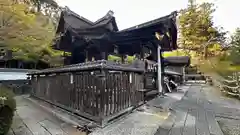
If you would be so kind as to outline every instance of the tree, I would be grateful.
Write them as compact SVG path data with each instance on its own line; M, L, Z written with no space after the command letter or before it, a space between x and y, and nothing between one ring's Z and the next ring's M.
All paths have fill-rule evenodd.
M179 21L180 37L179 39L183 49L196 51L200 55L204 56L206 59L208 55L208 49L212 47L214 44L219 43L220 40L224 40L225 33L221 31L217 28L213 26L212 15L212 13L216 10L212 7L215 6L211 3L206 3L198 4L193 0L189 0L189 3L187 8L180 11Z
M40 12L49 17L53 22L56 27L58 20L60 16L60 13L62 9L54 0L25 0L25 4L27 4L31 6L32 11L36 12Z
M30 61L34 62L43 61L47 63L55 65L52 61L59 60L62 52L55 51L51 49L52 41L54 37L55 33L55 29L53 23L49 19L49 18L40 13L33 13L29 10L28 5L24 4L15 3L14 1L10 0L0 0L0 37L1 45L5 48L13 51L14 58L26 61Z
M240 56L240 28L237 28L235 32L231 37L231 41L230 56L230 60L231 60L233 64L240 64L240 58L239 60Z

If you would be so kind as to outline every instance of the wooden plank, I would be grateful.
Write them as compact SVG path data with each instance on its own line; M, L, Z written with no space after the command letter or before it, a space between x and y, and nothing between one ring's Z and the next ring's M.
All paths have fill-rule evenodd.
M183 135L195 135L195 131L196 129L195 125L196 115L196 110L192 110L190 109L187 116L184 126L183 133Z
M170 135L178 135L182 134L184 126L185 121L187 116L187 112L183 112L181 115L177 116L177 119L173 127L170 132ZM182 112L178 112L176 113L180 113Z
M89 102L89 106L90 114L94 115L94 104L93 106L94 99L93 95L94 87L93 80L95 76L94 76L90 74L89 75L89 84L88 82L89 90L89 97L88 95Z
M82 111L84 110L84 94L83 90L84 88L83 87L84 83L83 78L84 80L83 75L81 72L78 76L78 82L76 83L80 84L78 86L78 92L79 90L78 96L79 110Z
M108 81L109 94L110 98L109 96L110 102L110 113L108 114L113 114L113 84L112 79L113 81L112 73L109 77L108 75L109 83Z
M52 135L68 135L60 128L62 127L56 126L58 125L48 120L44 120L38 123Z
M211 135L224 135L216 120L215 121L215 117L214 112L210 111L206 111L207 121L208 121L209 129Z
M100 90L101 86L100 88L101 81L100 78L95 79L97 80L96 83L96 94L95 92L96 96L96 104L97 110L96 111L98 117L101 111L99 110L101 110L100 107Z
M13 118L12 130L15 135L32 135L32 133L25 124L25 122L24 124L22 120L17 113L16 115L15 113L15 116Z
M93 115L96 116L97 116L98 106L97 107L98 100L97 102L98 97L97 99L98 95L97 94L97 81L98 81L96 77L95 75L92 79L93 86L92 91L93 102L92 100L93 104Z
M100 117L103 117L104 116L105 108L104 110L105 106L104 102L105 98L104 100L105 96L104 93L105 95L105 86L104 85L105 81L102 77L101 79L101 83L99 84L100 90L100 101L101 115ZM103 72L105 71L100 71ZM108 74L110 73L105 73Z
M78 78L77 74L73 74L74 81L73 84L73 94L75 101L74 105L74 109L79 110L79 102L78 98L79 100L79 95L78 82Z
M87 96L86 94L87 88L87 78L86 73L83 73L83 81L82 79L83 83L83 90L82 88L83 92L83 111L86 111L87 107L86 109L87 103L87 98L86 100Z
M108 103L107 99L108 101L107 89L106 84L107 82L106 77L102 84L103 86L103 93L102 93L104 108L104 116L108 115L107 114L107 101ZM108 75L112 73L108 73L107 76L110 76Z
M120 111L120 75L118 72L116 75L116 80L117 78L116 82L117 80L116 84L117 82L117 87L115 88L117 88L116 92L117 96L117 100L116 105L117 103L117 108L116 113Z
M130 83L129 74L128 72L126 81L127 83L126 82L127 87L126 85L127 93L127 99L128 101L127 106L130 107L131 105L131 99L130 95L131 97L130 90Z
M117 82L116 78L117 80L116 76L117 78L116 74L113 74L113 75L112 79L116 81L112 81L114 82L113 85L114 90L113 88L114 94L114 104L113 102L114 106L113 113L116 113L117 111Z
M128 92L127 86L128 82L127 81L128 76L126 72L124 75L124 81L123 79L124 87L124 98L125 96L124 101L125 99L124 104L125 104L124 108L128 108L128 99L127 90Z
M119 100L120 104L120 110L119 111L123 110L123 85L122 87L123 80L122 82L123 75L121 72L120 75L119 88L120 88L119 91L120 95L119 93L120 102Z
M105 85L106 85L105 95L106 97L106 101L105 99L106 103L105 101L106 109L106 115L107 117L110 113L110 101L109 103L110 99L110 94L109 93L111 88L110 87L110 83L109 85L110 79L109 81L110 77L109 77L111 74L112 73L108 74L106 78L107 80Z
M206 117L206 113L204 108L197 108L197 112L196 127L196 135L210 135L210 133L208 127L208 123Z
M91 88L90 90L91 85L90 87L89 85L90 77L88 72L86 75L86 85L85 83L86 87L86 100L85 98L86 101L86 105L85 103L86 107L86 111L85 109L86 112L91 114L90 105L91 103L90 98L91 100L90 95Z

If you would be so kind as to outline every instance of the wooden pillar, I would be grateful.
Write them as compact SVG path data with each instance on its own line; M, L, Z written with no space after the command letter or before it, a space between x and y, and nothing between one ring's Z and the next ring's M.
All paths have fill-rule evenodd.
M157 53L158 51L158 90L160 95L163 95L164 94L163 89L162 85L163 87L163 74L162 70L163 72L162 66L163 68L162 63L163 65L162 60L161 46L159 43L158 46L157 51L158 49Z
M88 50L86 50L84 51L85 55L85 62L88 62L89 60L88 56L89 58L89 55Z
M183 70L182 73L183 74L182 79L182 83L185 83L186 79L186 74L185 69L186 71L186 66L184 66L182 70Z
M165 92L164 91L163 87L162 87L164 83L163 77L164 69L163 58L162 53L163 51L161 47L162 47L162 42L161 42L163 38L163 35L161 35L157 32L155 33L156 39L154 43L156 44L157 48L157 52L158 68L158 87L159 93L161 96L164 95Z
M108 55L109 49L108 51L109 46L112 46L106 41L103 41L99 42L99 47L100 55L102 56L100 56L102 60L108 60Z
M102 51L104 52L101 52L101 56L102 60L108 60L108 53L106 51Z
M141 50L140 55L140 60L144 60L144 46L141 42L140 45Z

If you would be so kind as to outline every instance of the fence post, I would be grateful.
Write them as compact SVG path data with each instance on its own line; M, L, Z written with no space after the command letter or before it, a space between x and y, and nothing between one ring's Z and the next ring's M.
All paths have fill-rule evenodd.
M102 73L98 76L101 78L100 91L100 108L99 115L101 119L101 125L102 127L105 123L104 121L105 115L105 98L106 98L108 97L105 97L106 81L106 75L107 73L105 69L101 69L100 73L101 72Z

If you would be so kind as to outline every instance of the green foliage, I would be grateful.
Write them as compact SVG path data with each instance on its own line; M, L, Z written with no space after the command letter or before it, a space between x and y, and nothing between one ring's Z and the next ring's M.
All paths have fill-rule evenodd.
M204 3L200 4L200 5L195 3L195 0L189 0L189 4L187 8L180 11L179 21L180 37L179 41L183 49L188 50L193 50L197 52L199 54L208 56L207 55L209 47L210 48L214 49L214 44L219 44L219 42L224 42L225 38L225 32L222 32L222 30L217 28L213 26L212 15L212 14L215 10L212 3Z
M12 50L15 59L20 59L26 61L38 62L39 60L48 63L55 65L61 63L60 57L62 54L62 52L51 50L52 41L55 35L55 28L50 18L46 16L39 12L34 13L29 9L29 5L16 3L12 0L0 0L0 44L7 49Z
M16 109L16 101L15 101L13 92L9 89L5 87L1 86L0 87L0 134L6 134L11 126L13 117L14 116L14 112Z
M113 61L121 61L121 57L120 57L113 55L108 55L108 60ZM127 54L127 61L128 63L132 63L135 59L135 56L128 56Z
M240 56L240 28L237 28L234 34L232 35L231 40L230 56L230 58L229 56L230 60L234 63L232 64L236 64L240 65L240 58L239 60Z
M176 50L168 52L163 52L163 57L167 57L176 56L187 56L187 53L186 55L184 51L179 49L180 50Z
M117 56L113 55L108 55L108 60L113 61L121 61L121 58Z
M236 66L232 65L232 62L228 60L220 60L220 57L216 57L214 58L210 58L207 60L201 60L201 62L198 62L198 64L200 68L201 71L205 73L216 73L222 76L226 76L230 75L234 72L239 72L240 70L240 66Z
M35 7L31 10L35 12L40 12L49 17L50 19L51 17L52 23L53 21L55 27L56 27L60 16L61 6L60 8L55 0L25 0L25 3L31 6L31 7Z

